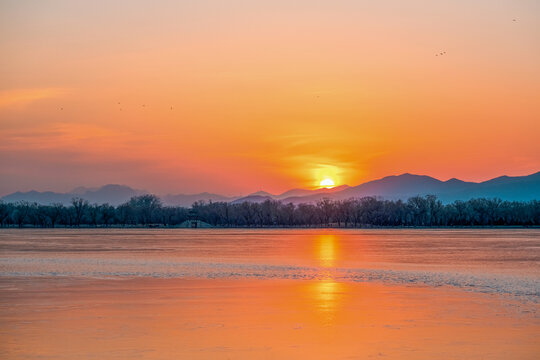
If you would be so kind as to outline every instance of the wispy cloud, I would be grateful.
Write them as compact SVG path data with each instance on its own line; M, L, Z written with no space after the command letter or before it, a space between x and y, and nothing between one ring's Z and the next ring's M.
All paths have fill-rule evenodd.
M66 95L70 90L63 88L32 88L30 89L11 89L13 90L0 91L0 108L15 106L25 105L33 102L39 100L53 98L57 98Z

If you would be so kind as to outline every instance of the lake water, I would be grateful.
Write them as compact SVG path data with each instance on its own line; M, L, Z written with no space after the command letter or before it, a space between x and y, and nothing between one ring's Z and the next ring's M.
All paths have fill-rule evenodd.
M6 359L63 358L220 359L276 359L299 358L330 359L392 358L429 359L437 358L534 359L540 354L540 229L413 230L247 229L204 230L200 229L0 229L0 357Z

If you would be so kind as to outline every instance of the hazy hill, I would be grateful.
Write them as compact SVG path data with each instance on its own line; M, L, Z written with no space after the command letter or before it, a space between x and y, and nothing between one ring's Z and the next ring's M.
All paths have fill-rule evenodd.
M285 192L279 195L274 196L275 199L281 200L294 197L300 197L313 195L320 194L330 194L338 192L350 188L348 185L340 185L330 189L324 188L311 190L305 189L293 189Z
M526 176L520 176L514 177L502 176L483 182L466 182L454 178L447 181L443 181L427 176L422 175L404 174L396 176L389 176L352 187L344 185L329 189L293 189L278 195L273 195L267 192L259 191L244 197L230 197L205 192L198 194L172 194L161 196L165 205L190 207L195 201L221 201L234 203L249 202L262 202L268 199L280 200L286 203L312 203L326 197L333 199L361 198L367 196L374 196L394 200L401 199L405 200L412 196L434 194L444 202L482 197L489 198L499 198L503 200L526 201L540 198L540 172ZM33 191L12 193L1 199L7 202L27 201L48 204L59 202L68 205L74 196L82 197L92 203L107 203L117 205L128 201L131 197L147 193L122 185L106 185L97 189L79 187L68 193L42 192Z
M433 194L445 202L451 202L457 200L466 200L481 197L520 201L540 199L540 172L534 174L526 176L511 177L505 176L479 183L462 181L457 179L451 179L447 181L441 181L428 176L407 174L396 176L389 176L330 194L317 194L305 196L284 198L284 202L300 203L305 202L315 202L325 197L336 199L361 198L367 196L375 196L393 200L400 199L406 200L411 196Z
M232 201L231 204L236 204L246 202L257 203L261 203L267 200L273 200L274 198L270 196L256 195L248 195L250 196L243 197Z
M2 200L6 202L10 202L27 201L32 203L34 202L45 205L55 203L61 203L66 205L70 203L71 199L77 195L69 193L58 193L49 191L41 192L36 191L32 190L27 192L16 192L2 197Z
M70 204L72 198L76 197L80 197L87 200L92 203L118 205L127 202L131 197L149 193L141 190L136 190L128 186L110 184L96 189L81 187L80 186L68 193L59 193L47 191L45 192L32 191L26 192L16 192L3 197L2 200L6 202L28 201L43 204L61 203L66 205ZM189 207L196 201L215 201L213 202L223 201L230 202L238 197L229 197L205 192L198 194L169 194L160 197L165 205Z
M265 191L261 191L263 190L247 195L250 196L258 196L269 197L273 198L277 196Z
M80 197L87 200L91 203L97 203L99 204L108 203L112 205L118 205L127 201L132 197L146 193L140 190L136 190L124 185L109 184L97 189L89 189L81 187L75 189L71 192L67 193L59 193L47 191L45 192L32 191L26 192L16 192L3 197L2 200L9 202L26 201L41 204L61 203L66 205L70 204L72 198L76 197Z

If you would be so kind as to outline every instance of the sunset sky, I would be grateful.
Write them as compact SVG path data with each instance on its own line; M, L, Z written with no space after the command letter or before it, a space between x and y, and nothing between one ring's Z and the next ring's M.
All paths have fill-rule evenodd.
M17 190L68 191L77 186L93 187L115 182L158 193L193 193L205 191L234 195L264 190L276 193L298 187L315 187L327 176L337 184L354 184L404 172L429 175L444 180L454 177L475 182L502 175L524 175L540 171L540 1L429 1L316 1L206 1L46 1L0 0L0 196Z

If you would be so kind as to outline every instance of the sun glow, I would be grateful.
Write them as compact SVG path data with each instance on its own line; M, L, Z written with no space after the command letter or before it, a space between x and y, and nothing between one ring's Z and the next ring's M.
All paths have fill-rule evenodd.
M332 188L336 185L335 184L333 180L329 178L326 178L320 181L320 186L323 187L330 189L328 188Z

